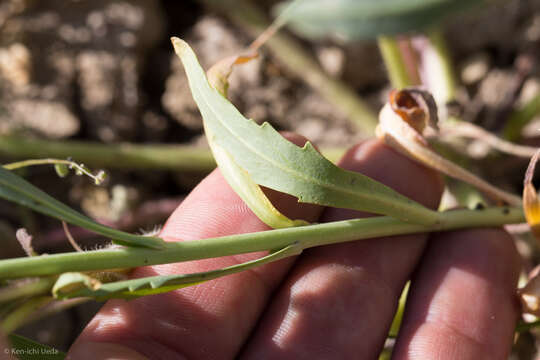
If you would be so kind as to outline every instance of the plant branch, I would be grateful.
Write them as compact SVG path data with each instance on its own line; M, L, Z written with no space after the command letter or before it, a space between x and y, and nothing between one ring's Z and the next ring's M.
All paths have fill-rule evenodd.
M304 248L377 237L457 229L459 228L500 226L505 224L525 222L522 208L495 207L481 210L455 210L441 213L440 221L433 225L423 225L408 223L387 216L351 220L284 229L183 242L166 242L164 250L159 250L140 248L124 248L90 251L79 253L67 253L27 258L9 259L0 261L0 278L9 278L52 275L72 271L85 271L142 266L177 262L283 248L297 242Z
M0 330L6 334L10 333L19 327L27 323L32 321L30 315L35 313L54 300L51 296L40 296L32 299L26 302L11 312L3 319L0 325Z
M448 47L445 38L439 29L428 31L427 36L431 46L436 56L436 60L438 63L440 77L439 81L441 90L438 91L439 94L445 94L439 99L445 102L451 101L455 99L457 88L456 78ZM440 104L441 106L446 104Z
M390 79L392 86L397 89L401 89L413 85L413 82L406 66L397 40L393 37L387 36L378 36L378 45Z
M22 297L33 296L40 294L44 294L48 292L52 287L55 281L54 277L45 277L43 278L23 280L17 281L5 287L0 288L0 303L10 302Z
M46 157L57 158L66 158L71 157L77 161L82 162L90 166L112 169L145 169L168 170L204 172L209 172L215 168L215 162L209 149L183 145L138 145L129 143L119 144L106 144L94 142L63 141L32 139L12 136L0 136L0 155L5 157L20 158ZM346 150L338 148L322 148L322 154L334 163Z
M532 157L536 153L537 149L536 147L526 146L513 143L500 138L488 131L474 124L459 120L456 120L444 123L440 130L443 136L449 135L475 139L479 140L489 145L493 148L502 152L516 156L528 158Z
M56 301L51 296L43 296L34 298L33 298L15 309L5 317L0 325L0 328L4 334L9 334L22 326L33 322L53 314L58 313L67 309L81 304L90 300L89 298L81 298Z

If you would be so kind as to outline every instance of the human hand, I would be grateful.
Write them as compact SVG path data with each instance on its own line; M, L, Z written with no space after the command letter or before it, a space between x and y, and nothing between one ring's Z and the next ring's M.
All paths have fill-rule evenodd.
M507 359L518 314L514 296L519 267L519 259L511 238L501 229L476 229L428 235L421 234L366 240L308 249L302 255L184 289L130 301L114 300L107 302L74 344L69 354L72 359L216 359L246 358L267 359L314 359L377 358L385 341L402 288L408 279L412 279L409 299L394 353L394 358L433 359ZM245 205L216 170L201 182L170 217L160 235L169 241L185 241L234 234L261 231L269 229ZM437 174L410 160L377 141L369 141L350 150L339 163L342 167L365 174L432 208L437 207L442 191L442 182ZM297 203L296 198L270 191L269 196L278 209L290 217L323 222L366 216L358 212ZM139 268L134 270L132 277L199 272L252 260L262 254L245 254L221 258ZM290 135L289 139L298 144L304 143L298 136Z

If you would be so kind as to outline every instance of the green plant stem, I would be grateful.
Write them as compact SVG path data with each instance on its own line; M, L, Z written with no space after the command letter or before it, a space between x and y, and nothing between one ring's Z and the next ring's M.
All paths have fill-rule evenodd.
M51 255L27 258L9 259L0 261L0 278L14 278L52 275L72 271L85 271L142 266L177 262L283 248L298 241L302 249L318 246L385 236L449 230L461 228L501 226L505 224L525 222L522 208L493 207L481 210L455 210L441 213L440 221L433 225L422 225L403 222L391 217L376 217L335 222L246 234L236 235L192 241L165 243L165 250L157 250L133 247Z
M138 145L126 143L122 144L105 144L94 142L64 141L31 139L12 136L0 136L0 156L15 158L32 158L39 157L62 158L72 157L75 161L84 163L89 166L113 169L146 169L203 172L207 173L214 169L216 165L209 149L180 145ZM329 160L336 162L346 149L335 148L323 148L322 152Z
M30 321L31 316L30 315L48 304L54 300L51 296L40 296L32 299L26 302L22 305L7 315L2 321L0 325L0 329L2 333L6 334L10 333L22 325Z
M384 62L389 75L390 81L393 87L397 89L401 89L414 84L409 74L396 38L389 36L378 36L378 45Z
M33 322L53 314L58 313L74 306L81 304L90 300L89 298L82 298L57 301L53 298L49 296L42 296L40 297L36 297L24 303L11 312L3 319L0 325L0 330L5 334L9 334L22 326Z
M275 57L292 73L305 82L328 101L337 107L350 119L352 123L369 136L374 134L374 130L377 124L377 117L365 102L356 94L354 90L341 81L326 74L316 61L297 41L283 33L277 33L267 41L266 46ZM251 1L239 0L204 0L203 2L210 7L223 13L237 25L254 37L256 37L270 25L263 12Z
M51 290L51 289L54 284L55 280L54 276L34 279L24 280L23 279L24 283L18 283L4 287L0 288L0 303L9 302L22 297L33 296L46 293Z
M448 47L445 39L442 33L439 29L435 29L428 32L427 36L434 51L437 56L437 59L440 70L440 83L435 85L440 87L439 94L444 94L444 96L440 96L439 100L441 100L446 103L455 99L457 88L456 78Z
M214 168L215 164L209 150L196 148L191 146L171 145L144 145L122 144L106 144L86 142L30 139L11 136L1 136L0 141L0 154L7 157L22 158L42 157L61 158L72 157L75 161L84 163L88 165L110 168L139 169L170 169L190 171L208 171Z
M92 174L83 164L79 164L73 161L69 160L47 158L44 159L32 159L20 161L2 165L5 169L9 170L13 170L31 166L42 165L65 165L76 170L76 171L89 177L95 181L96 185L102 184L103 180L97 175Z

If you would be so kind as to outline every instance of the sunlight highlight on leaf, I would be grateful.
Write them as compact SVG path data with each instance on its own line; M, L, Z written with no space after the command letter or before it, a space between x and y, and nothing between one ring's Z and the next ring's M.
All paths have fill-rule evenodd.
M214 142L214 137L211 132L210 128L206 126L206 121L203 119L206 135L215 160L222 174L228 183L259 219L272 228L280 228L307 225L308 223L302 220L292 220L285 216L277 210L266 196L258 184L253 181L248 172L238 165L227 151ZM212 66L207 72L208 82L226 98L229 85L228 79L235 65L246 63L257 57L257 52L250 55L244 55L232 56L224 59Z
M255 214L259 219L272 228L283 228L287 227L308 225L309 223L303 220L292 220L287 217L277 210L266 196L260 187L253 181L248 172L241 168L228 153L217 144L213 144L211 147L216 161L223 175L229 184L233 189Z

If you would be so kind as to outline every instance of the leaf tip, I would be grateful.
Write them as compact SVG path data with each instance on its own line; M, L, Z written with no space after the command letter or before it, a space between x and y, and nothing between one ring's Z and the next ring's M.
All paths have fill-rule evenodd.
M183 40L177 37L171 37L170 39L174 48L175 51L178 56L182 56L189 47L189 45Z

